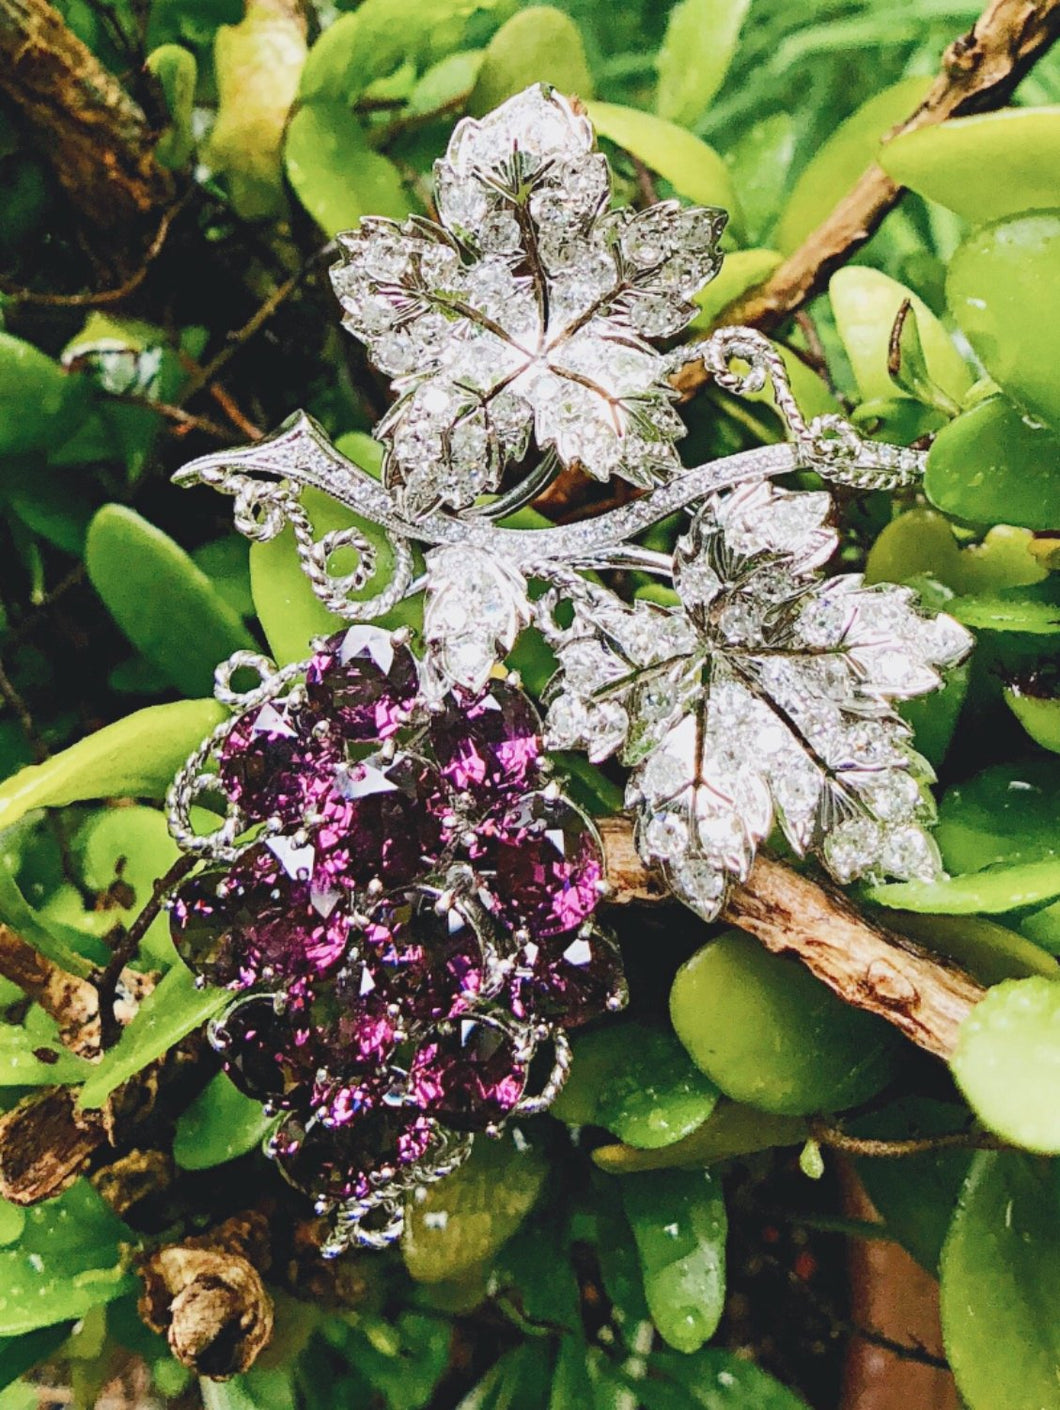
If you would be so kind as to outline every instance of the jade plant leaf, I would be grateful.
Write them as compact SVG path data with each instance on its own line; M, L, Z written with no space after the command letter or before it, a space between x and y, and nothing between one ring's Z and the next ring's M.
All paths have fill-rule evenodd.
M1060 763L1039 759L1029 762L995 765L947 789L939 805L936 835L946 867L956 873L974 872L986 867L1044 860L1060 855Z
M890 883L867 888L866 895L870 900L887 907L918 912L956 915L997 914L1044 903L1060 895L1060 858L1051 858L1042 861L986 867L976 872L931 882L919 881Z
M672 1170L630 1175L620 1184L623 1204L635 1237L643 1274L644 1290L652 1319L664 1340L678 1351L690 1353L698 1350L715 1332L724 1307L726 1279L725 1254L727 1219L720 1181L708 1171L688 1172Z
M693 1063L672 1031L636 1023L611 1026L584 1035L575 1041L573 1067L568 1083L551 1111L562 1119L605 1126L632 1147L652 1149L668 1146L688 1135L708 1118L719 1096L717 1087Z
M588 115L598 134L633 154L649 168L670 183L680 194L701 205L735 211L737 203L728 169L714 149L686 129L655 115L640 110L611 103L594 101L587 104Z
M117 1043L107 1051L81 1089L80 1106L90 1109L101 1107L113 1091L125 1081L162 1056L192 1031L200 1027L231 999L227 990L196 987L195 977L182 965L177 965L166 973L158 984L142 1001L134 1018L123 1030Z
M946 295L951 312L995 382L1029 413L1060 430L1060 393L1054 371L1060 346L1060 283L1055 276L1060 263L1060 209L1035 211L975 230L954 254L947 272Z
M208 1169L234 1159L259 1146L276 1122L276 1118L267 1116L261 1104L240 1092L224 1072L217 1074L181 1115L177 1122L173 1144L174 1159L183 1170Z
M116 797L163 798L175 773L190 752L224 718L225 712L214 700L189 700L148 707L97 731L38 765L27 766L0 785L0 829L9 827L36 808L63 806L77 801Z
M708 1347L688 1356L678 1355L665 1350L653 1352L648 1358L653 1380L657 1375L668 1390L673 1389L678 1393L670 1400L656 1400L652 1390L644 1399L645 1410L808 1410L806 1402L763 1370L737 1353L723 1348ZM641 1394L645 1382L630 1383L629 1389Z
M90 524L84 558L92 584L119 627L135 647L164 674L171 684L188 695L206 694L212 687L216 665L235 651L255 647L243 623L188 554L167 535L132 510L113 503L100 509Z
M883 1021L847 1006L797 962L769 954L750 936L731 930L703 947L678 971L669 1002L674 1029L696 1063L729 1097L776 1114L795 1115L856 1105L883 1087L893 1074L898 1042Z
M1060 698L1053 694L1040 694L1017 684L1004 690L1003 695L1006 703L1032 740L1044 748L1060 754Z
M1054 1097L1060 1077L1060 985L1055 980L1033 977L1005 981L991 989L962 1023L951 1067L960 1089L982 1122L1007 1140L1026 1149L1047 1154L1060 1153L1060 1107Z
M0 454L12 456L45 449L60 443L72 432L87 409L90 393L89 380L76 373L69 373L57 362L26 341L0 330Z
M1049 1311L1060 1298L1060 1231L1055 1190L1046 1164L1014 1152L983 1152L975 1158L959 1202L941 1259L941 1308L945 1348L963 1398L973 1407L1005 1406L1005 1410L1039 1410L1055 1401L1060 1348L1057 1326Z
M575 94L584 100L592 97L593 84L580 32L572 19L551 5L534 5L516 12L493 36L486 48L468 104L468 112L480 117L534 82L548 82L564 94Z
M82 1179L60 1196L29 1209L22 1236L17 1244L0 1250L0 1335L23 1335L39 1328L82 1317L94 1308L133 1291L138 1281L123 1257L119 1245L134 1240L130 1231L109 1209L88 1182Z
M416 1281L434 1283L458 1279L491 1260L505 1242L516 1232L538 1198L548 1173L548 1164L540 1148L522 1139L517 1145L510 1132L498 1141L477 1141L468 1160L453 1174L426 1189L424 1199L415 1201L406 1223L402 1247L407 1268Z
M1013 108L948 121L901 134L884 146L879 161L892 178L932 201L940 202L975 226L1023 212L1055 206L1060 182L1060 106Z
M382 215L399 219L407 215L411 206L398 168L388 158L372 149L357 117L341 102L317 100L298 108L287 127L284 155L287 177L302 205L328 237L356 226L366 214Z
M749 7L749 0L682 0L671 11L663 41L655 61L658 83L655 107L660 117L691 127L702 117L726 77Z

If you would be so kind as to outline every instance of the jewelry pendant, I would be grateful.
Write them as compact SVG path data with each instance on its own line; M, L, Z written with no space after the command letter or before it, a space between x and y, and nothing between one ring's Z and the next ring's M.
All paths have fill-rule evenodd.
M624 765L639 850L691 909L712 920L774 826L798 853L815 852L838 880L936 875L929 769L894 706L936 688L972 642L955 620L923 611L911 590L822 572L838 544L828 491L778 488L775 478L799 469L856 489L913 485L924 468L917 452L864 440L838 416L803 420L778 353L754 330L730 327L666 353L652 345L688 326L695 293L719 270L724 213L663 202L639 212L609 209L610 174L587 119L551 88L534 86L480 121L460 121L435 175L440 222L369 219L343 237L332 278L348 327L392 381L397 399L375 432L386 448L381 483L342 456L304 413L255 445L198 458L175 477L234 495L236 527L259 542L292 525L300 562L318 598L352 625L291 667L241 652L218 671L218 698L235 711L180 771L169 800L173 835L206 864L173 899L173 930L180 953L204 978L240 992L210 1034L235 1082L284 1113L270 1146L283 1172L334 1215L333 1253L351 1242L378 1247L398 1234L407 1191L455 1168L474 1135L549 1106L570 1063L565 1029L624 1002L619 952L593 918L603 885L603 856L593 826L552 781L545 749L577 750ZM792 439L686 470L674 446L683 431L669 379L686 361L701 359L722 388L741 396L769 386ZM627 479L641 495L586 522L543 529L507 528L502 521L574 464L598 480ZM543 719L501 663L528 625L541 632L558 659ZM304 485L324 490L371 524L316 536L299 494ZM422 650L370 623L419 590L424 592ZM599 579L611 568L635 568L671 591L628 602ZM679 512L688 520L671 556L638 544L642 531ZM214 832L196 832L192 804L221 791L228 811ZM529 1063L540 1048L553 1055L541 1089L529 1095ZM355 551L356 569L340 576L328 570L338 548ZM255 670L260 684L237 694L231 679L238 668ZM427 572L417 579L413 545L422 549ZM390 566L379 587L381 544Z

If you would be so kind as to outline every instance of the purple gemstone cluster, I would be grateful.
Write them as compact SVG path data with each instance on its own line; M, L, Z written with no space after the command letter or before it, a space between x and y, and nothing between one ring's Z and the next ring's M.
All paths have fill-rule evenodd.
M602 855L593 825L549 780L536 708L514 683L495 681L476 697L451 693L432 711L423 704L417 659L400 635L359 624L327 640L305 666L304 683L251 706L235 719L217 748L218 783L251 839L231 862L211 864L183 884L171 901L172 935L183 960L204 980L239 992L210 1034L234 1083L283 1115L270 1148L286 1177L325 1207L342 1206L351 1224L414 1183L435 1178L471 1132L495 1132L510 1114L541 1104L527 1093L531 1061L542 1042L565 1048L561 1031L623 1004L624 986L618 949L591 919L601 893Z

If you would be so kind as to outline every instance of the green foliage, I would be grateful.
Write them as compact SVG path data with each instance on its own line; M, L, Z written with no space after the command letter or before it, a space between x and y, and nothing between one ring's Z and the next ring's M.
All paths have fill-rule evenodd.
M968 1410L1038 1410L1056 1400L1058 1274L1055 1087L1060 1060L1060 700L1054 682L1060 611L1060 407L1056 375L1060 293L1060 63L1054 51L1021 81L1010 106L886 138L927 93L942 49L973 23L976 4L870 0L625 0L340 0L304 16L270 0L152 0L142 8L64 0L59 11L148 115L155 158L173 173L183 199L140 269L98 268L42 146L0 111L0 506L0 660L11 683L0 716L0 922L81 979L106 964L115 926L129 926L177 855L160 806L175 769L224 714L209 697L216 663L236 649L267 650L281 665L305 657L311 638L339 629L296 565L291 530L248 548L215 495L172 491L166 477L189 457L270 430L303 405L354 460L376 473L384 388L339 330L323 242L367 216L431 212L433 162L455 123L542 79L584 99L615 167L616 198L642 204L647 194L728 209L724 270L701 294L694 332L704 332L800 247L876 159L909 193L803 311L771 332L807 416L844 413L867 435L930 445L924 495L853 497L838 506L842 564L874 581L903 581L977 631L976 658L904 714L936 772L943 881L864 887L854 899L929 951L966 967L990 991L962 1028L950 1075L758 942L671 911L661 925L630 909L611 913L631 977L632 1013L575 1035L572 1077L551 1114L498 1141L479 1140L467 1164L413 1202L402 1250L352 1262L353 1307L297 1286L304 1248L266 1274L278 1301L275 1343L250 1374L197 1386L135 1314L137 1255L260 1201L279 1227L304 1229L309 1212L258 1151L275 1122L202 1057L162 1096L144 1141L175 1158L173 1185L119 1222L86 1180L30 1211L0 1202L0 1388L53 1357L88 1404L119 1346L147 1359L155 1398L225 1410L427 1410L438 1402L472 1410L795 1410L822 1399L785 1304L753 1319L806 1400L748 1360L738 1309L757 1294L742 1255L761 1234L763 1188L771 1205L838 1209L828 1148L807 1143L823 1111L856 1137L929 1142L984 1128L1020 1149L977 1154L947 1146L900 1159L856 1162L888 1233L942 1280L946 1347ZM64 1083L93 1111L208 1021L226 995L196 988L158 916L131 961L158 982L99 1062L73 1056L44 1010L1 981L0 1106ZM688 463L778 439L770 392L741 404L712 387L685 404ZM621 771L560 757L576 799L603 817L622 808ZM530 632L512 657L532 693L541 694L555 658ZM317 537L352 518L324 496L304 497ZM418 627L423 598L412 597L386 620ZM362 522L380 561L371 595L389 572L389 547ZM673 524L652 531L649 548L672 550Z

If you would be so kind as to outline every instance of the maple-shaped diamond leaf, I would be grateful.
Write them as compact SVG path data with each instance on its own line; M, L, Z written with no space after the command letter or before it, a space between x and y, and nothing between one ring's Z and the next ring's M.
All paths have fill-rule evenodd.
M607 161L594 147L592 126L567 100L545 85L534 85L479 121L464 119L455 129L445 157L435 169L441 227L415 217L401 224L372 217L338 240L344 256L331 273L349 331L361 339L400 395L376 431L387 447L383 476L410 513L421 513L444 503L459 509L499 486L506 467L524 456L532 434L540 450L551 448L564 466L577 462L599 480L616 475L645 486L679 468L674 442L685 430L674 410L666 358L647 341L681 332L695 312L692 296L718 271L724 212L661 202L640 213L607 210L611 182Z

